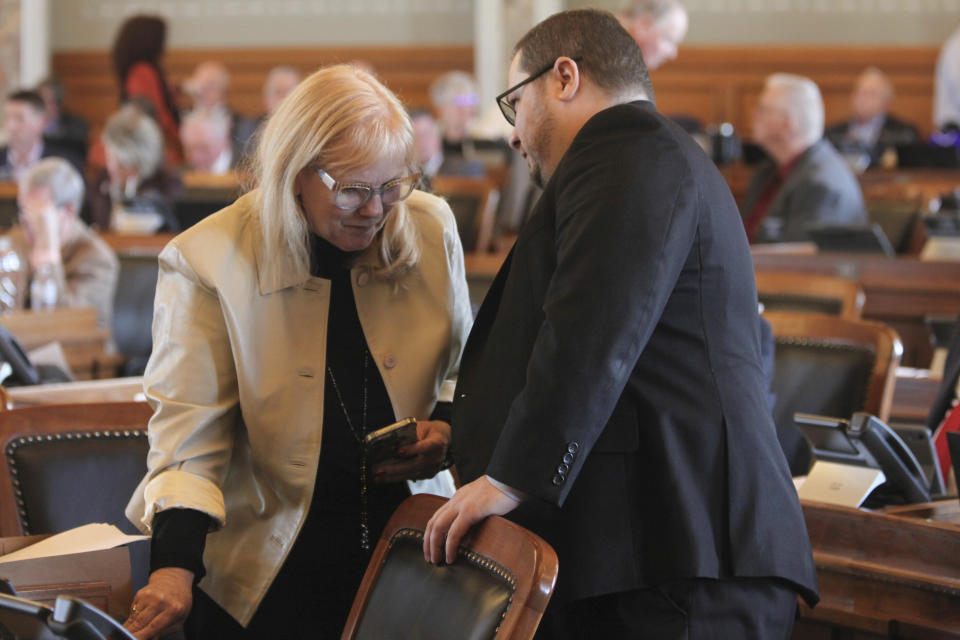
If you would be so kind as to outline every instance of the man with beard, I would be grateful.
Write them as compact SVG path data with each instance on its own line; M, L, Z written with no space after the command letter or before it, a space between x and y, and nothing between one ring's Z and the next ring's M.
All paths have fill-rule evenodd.
M687 134L657 112L639 48L609 12L578 10L558 13L534 28L518 42L508 76L513 86L497 99L514 131L511 140L545 190L483 303L463 355L453 413L453 446L463 486L429 521L423 548L428 562L454 562L461 537L489 514L505 514L544 537L558 552L561 574L538 638L790 638L799 593L812 603L817 600L815 572L803 518L766 402L758 334L757 298L748 246L735 203L719 172Z

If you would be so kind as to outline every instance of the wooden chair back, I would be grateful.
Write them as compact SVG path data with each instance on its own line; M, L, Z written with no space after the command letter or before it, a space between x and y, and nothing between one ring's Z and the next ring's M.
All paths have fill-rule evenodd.
M766 311L788 311L827 314L856 319L861 317L865 296L859 284L851 280L825 275L759 270L755 273L759 300L763 304Z
M129 497L146 470L146 428L153 409L145 402L102 403L48 405L11 409L0 413L0 537L55 532L48 529L62 530L104 518L123 528L126 523L123 510Z
M434 192L448 201L456 219L463 247L466 253L486 253L491 249L495 218L499 196L499 192L494 183L488 179L451 176L435 176L432 184Z
M446 500L437 496L419 493L404 501L394 514L380 538L355 599L341 640L363 640L386 637L400 639L429 637L435 640L486 638L525 640L533 637L551 595L557 576L557 557L552 548L534 533L495 515L483 522L460 548L457 563L437 567L424 561L422 552L423 532L430 517Z

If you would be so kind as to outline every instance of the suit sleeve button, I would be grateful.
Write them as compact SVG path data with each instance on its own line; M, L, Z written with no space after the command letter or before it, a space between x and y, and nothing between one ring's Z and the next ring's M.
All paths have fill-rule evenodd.
M562 475L567 473L569 470L569 465L565 463L561 463L557 468L557 473Z
M569 464L573 462L575 456L571 453L567 453L565 454L564 454L562 459L565 464Z
M563 483L565 479L563 475L557 474L552 478L552 482L554 486L558 486L562 484Z
M578 451L579 447L579 443L575 441L573 441L568 444L567 451L572 454L574 454Z

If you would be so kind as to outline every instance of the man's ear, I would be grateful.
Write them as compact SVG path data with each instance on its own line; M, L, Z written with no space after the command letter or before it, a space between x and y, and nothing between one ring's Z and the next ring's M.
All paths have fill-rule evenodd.
M564 56L558 58L554 65L554 76L559 79L559 84L556 95L557 99L567 102L573 99L579 92L581 88L581 77L578 64L573 59Z

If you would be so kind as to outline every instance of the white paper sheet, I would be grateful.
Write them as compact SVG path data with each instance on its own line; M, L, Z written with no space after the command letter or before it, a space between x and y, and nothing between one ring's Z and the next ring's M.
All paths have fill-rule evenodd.
M874 489L887 480L882 470L865 467L835 463L817 460L809 474L798 488L798 496L802 499L846 506L853 508L858 508Z
M113 525L101 523L90 523L52 536L34 544L6 555L0 557L0 564L7 562L71 554L108 549L129 543L149 539L146 535L126 535Z

